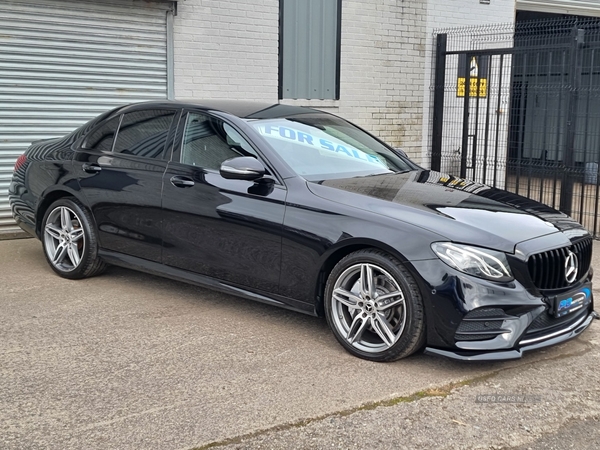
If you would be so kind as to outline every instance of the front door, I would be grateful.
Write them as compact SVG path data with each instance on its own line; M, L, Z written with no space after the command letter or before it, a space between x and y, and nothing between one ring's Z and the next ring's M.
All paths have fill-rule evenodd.
M219 173L220 164L227 159L239 156L258 156L256 151L243 136L230 125L219 119L203 113L190 112L182 122L181 140L164 175L163 204L163 238L164 242L163 260L165 264L222 280L237 285L257 290L276 293L278 289L281 263L281 235L285 206L286 188L270 175L256 182L224 179Z

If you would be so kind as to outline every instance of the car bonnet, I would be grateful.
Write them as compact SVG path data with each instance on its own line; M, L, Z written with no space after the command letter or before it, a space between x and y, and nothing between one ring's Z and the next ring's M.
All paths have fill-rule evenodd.
M309 189L316 195L333 201L401 220L444 236L455 242L469 243L513 253L517 243L554 233L563 233L568 237L587 233L580 224L567 216L543 204L509 192L433 171L419 170L411 172L336 179L308 183ZM365 197L357 200L356 195Z

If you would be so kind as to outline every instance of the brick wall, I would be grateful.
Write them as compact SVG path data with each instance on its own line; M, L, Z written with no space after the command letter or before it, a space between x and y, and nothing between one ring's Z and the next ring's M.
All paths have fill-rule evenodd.
M375 2L357 1L344 1L342 13L341 84L339 113L377 135L391 145L403 148L409 155L420 156L421 147L423 94L421 88L425 46L426 0L399 1L395 0L380 0Z
M203 99L221 98L271 101L276 102L278 94L278 64L279 0L186 0L178 2L178 14L174 19L174 64L175 98L180 99L188 98Z

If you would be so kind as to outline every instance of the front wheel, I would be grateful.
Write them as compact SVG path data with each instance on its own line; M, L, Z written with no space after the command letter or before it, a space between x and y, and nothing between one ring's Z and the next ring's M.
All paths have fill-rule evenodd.
M329 276L325 291L325 311L327 320L337 340L352 354L361 358L376 361L393 361L408 356L421 348L425 339L425 323L422 299L415 280L399 260L383 252L375 249L366 249L349 254L336 265Z
M105 269L106 265L98 256L98 247L96 234L93 228L90 214L77 200L69 198L62 198L53 203L47 210L43 220L43 230L42 240L45 256L52 269L60 276L71 279L78 279L97 275Z

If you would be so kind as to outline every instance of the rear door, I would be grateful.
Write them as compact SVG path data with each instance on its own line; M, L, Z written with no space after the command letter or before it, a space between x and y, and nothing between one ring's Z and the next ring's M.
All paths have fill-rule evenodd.
M180 111L176 109L147 108L134 110L110 118L89 134L75 153L74 168L78 173L80 188L95 218L101 247L110 250L157 262L161 260L162 247L161 230L161 202L162 180L167 164L166 156L173 135L172 126Z
M227 159L239 156L253 156L260 159L256 150L232 125L205 113L191 111L182 118L172 161L168 166L164 178L163 202L164 238L163 262L168 265L254 289L274 293L278 292L281 263L281 244L286 192L285 186L270 174L257 181L232 180L224 179L219 173L220 164Z

